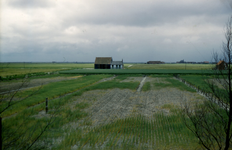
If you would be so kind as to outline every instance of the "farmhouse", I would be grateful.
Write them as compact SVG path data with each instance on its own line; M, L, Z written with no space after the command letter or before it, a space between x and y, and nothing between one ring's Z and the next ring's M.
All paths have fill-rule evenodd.
M124 68L123 61L124 60L120 61L113 61L112 57L96 57L95 60L94 68L97 69L122 69Z
M223 70L227 69L227 65L225 61L224 60L220 60L216 65L216 69L219 70Z
M164 64L164 62L158 61L148 61L147 64Z

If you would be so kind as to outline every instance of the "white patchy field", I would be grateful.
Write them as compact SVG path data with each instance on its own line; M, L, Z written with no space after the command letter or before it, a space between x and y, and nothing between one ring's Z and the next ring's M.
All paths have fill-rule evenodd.
M160 112L164 113L165 115L169 115L169 108L162 107L168 104L175 107L179 107L186 102L183 97L187 97L187 102L192 101L201 100L197 93L185 92L173 88L169 88L165 89L157 90L153 90L146 92L139 92L125 89L125 90L116 89L108 90L99 90L91 91L86 93L71 104L72 107L78 103L85 102L89 102L93 104L85 111L90 113L92 115L88 118L93 122L93 126L101 125L110 123L115 120L120 118L120 119L129 117L135 115L142 115L148 117L146 118L151 118L155 113Z
M168 88L156 89L156 83L169 83L161 78L155 78L147 77L145 82L151 83L151 89L147 92L125 89L117 89L119 88L104 90L95 90L86 92L81 96L73 97L74 101L68 105L71 110L74 110L76 105L85 103L89 103L89 107L84 109L89 115L82 119L75 122L71 122L63 127L68 129L73 132L80 130L85 133L77 133L82 134L81 139L85 140L85 142L78 140L70 145L70 148L74 149L78 148L87 149L103 149L112 148L127 149L128 144L132 146L135 149L143 148L147 149L158 148L164 148L164 144L170 148L176 149L186 147L195 140L193 139L188 140L186 136L190 133L183 134L181 130L179 134L179 129L175 129L168 120L174 114L170 109L179 108L186 102L191 103L204 100L204 98L196 93L186 91L182 91L176 88ZM143 136L150 136L150 134L155 134L148 139L148 141L143 141L141 135L136 135L134 129L133 124L127 124L131 131L130 136L125 135L117 125L113 125L117 122L126 123L122 120L127 120L127 118L142 116L142 118L147 120L149 124L147 128L149 134ZM120 82L125 82L142 81L143 77L131 77ZM68 138L63 138L58 140L54 140L54 145L60 144L69 143ZM96 136L92 141L92 137L86 138L88 134ZM168 126L168 131L163 131L163 126ZM142 132L143 128L139 128L137 132ZM127 138L126 147L123 139ZM113 128L106 131L105 126L111 128ZM161 115L162 117L158 119L156 115ZM73 133L68 133L71 139ZM180 117L177 121L181 123ZM135 143L137 137L139 142ZM178 128L183 128L181 124ZM96 144L92 145L91 141Z

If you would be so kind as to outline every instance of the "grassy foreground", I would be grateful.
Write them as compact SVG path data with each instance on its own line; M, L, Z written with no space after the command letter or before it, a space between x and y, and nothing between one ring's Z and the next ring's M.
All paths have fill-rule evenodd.
M25 144L30 144L39 133L39 129L44 127L47 121L47 117L50 115L55 114L54 122L53 123L41 138L38 143L38 149L43 149L44 144L49 145L53 144L56 141L60 141L50 147L57 150L74 148L75 149L93 149L97 148L102 149L192 149L199 148L198 140L195 137L182 123L178 108L171 104L163 106L166 109L170 110L171 114L167 116L161 113L154 113L154 115L149 118L144 116L135 116L133 115L127 118L116 119L112 122L101 126L91 127L92 121L88 119L90 115L85 109L91 106L94 103L84 100L81 102L74 105L72 103L79 98L83 99L82 94L88 91L101 89L102 90L113 88L127 89L136 90L139 84L140 83L135 81L131 82L119 82L129 77L133 76L143 77L140 75L119 75L113 80L97 83L97 82L104 78L113 77L109 75L90 75L78 79L53 83L43 86L39 95L35 95L26 101L19 105L17 105L2 116L5 117L15 113L15 116L3 119L3 128L12 131L16 131L20 128L20 132L15 132L14 136L29 130L35 130L33 136L29 133L25 135L25 139L29 139ZM160 76L163 78L169 83L165 85L159 85L163 88L169 87L178 88L182 90L186 89L186 86L182 83L176 84L176 82L168 76ZM39 115L45 107L43 102L46 95L49 99L49 115ZM55 99L51 99L70 92L74 92L62 98ZM149 84L146 84L143 89L145 91L149 91L151 88ZM26 96L31 91L27 91L16 96ZM84 121L82 123L78 122L82 120ZM76 123L78 126L73 127ZM23 122L24 126L20 126ZM40 127L37 129L34 127Z

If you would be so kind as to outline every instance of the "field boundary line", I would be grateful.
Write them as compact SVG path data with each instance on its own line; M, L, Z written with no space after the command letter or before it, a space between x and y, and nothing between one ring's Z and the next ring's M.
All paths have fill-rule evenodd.
M139 86L137 90L137 92L140 92L143 86L146 79L146 76L145 76L142 81L141 81Z
M204 91L199 89L199 87L195 86L183 79L179 77L174 76L174 78L183 83L189 87L195 90L196 90L197 93L202 96L218 105L220 107L224 109L230 110L229 109L229 108L227 104L223 102L221 102L215 97L214 97L212 93L208 93Z

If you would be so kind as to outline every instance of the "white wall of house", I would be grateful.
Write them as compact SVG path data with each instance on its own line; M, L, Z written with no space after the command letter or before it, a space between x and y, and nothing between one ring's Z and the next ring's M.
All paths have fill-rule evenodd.
M110 65L111 69L123 69L123 65Z

